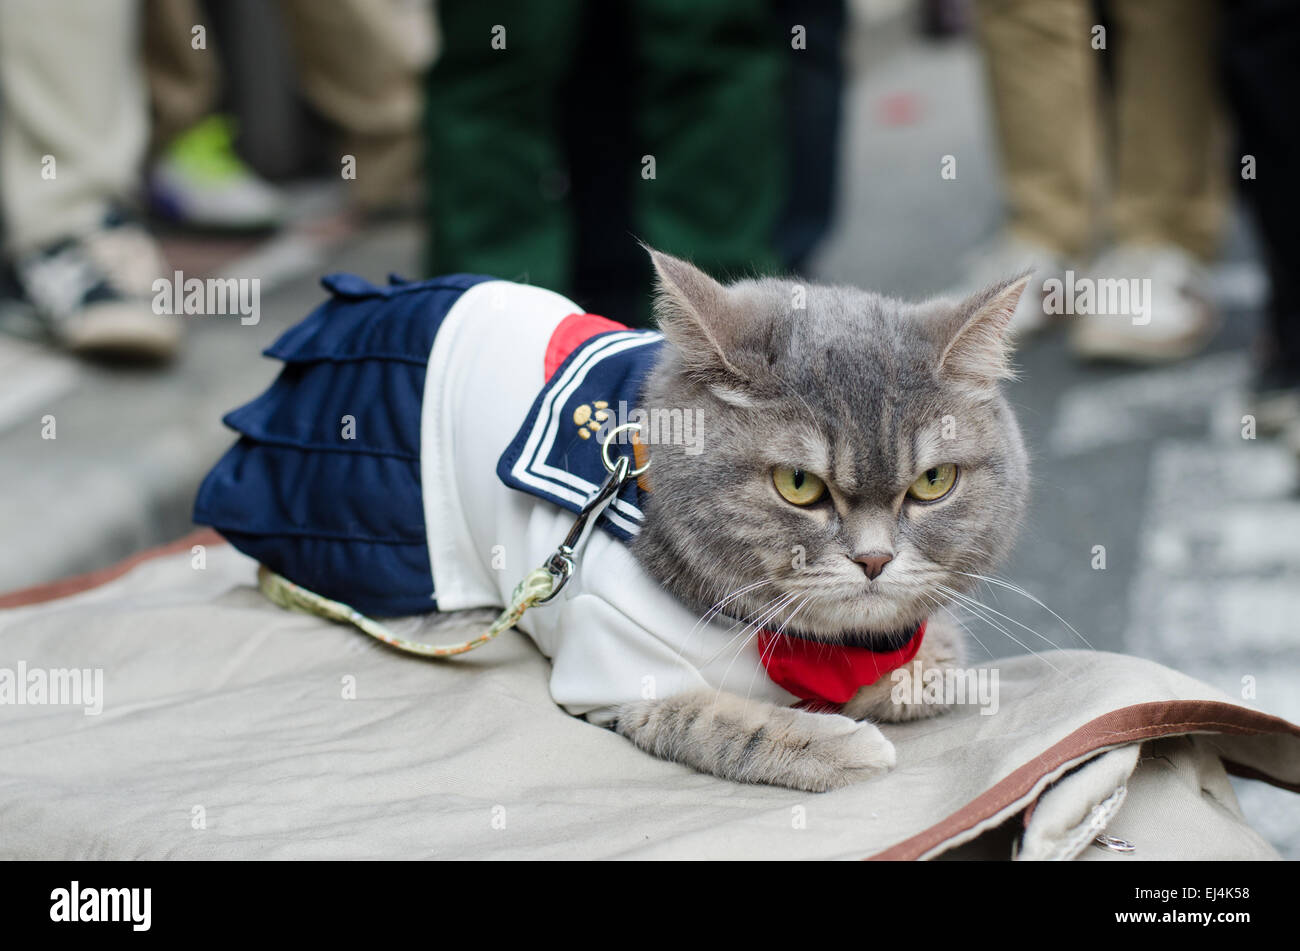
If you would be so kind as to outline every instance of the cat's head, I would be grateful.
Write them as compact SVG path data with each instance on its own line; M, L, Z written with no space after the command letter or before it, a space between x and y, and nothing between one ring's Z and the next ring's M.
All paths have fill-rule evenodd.
M940 299L913 305L852 288L759 278L724 286L684 261L651 251L660 284L655 313L668 344L646 387L645 409L673 421L678 410L694 425L697 442L669 435L670 426L661 426L651 451L646 525L633 546L638 559L664 586L700 612L731 596L720 608L725 615L812 638L879 646L906 632L949 600L942 588L969 589L973 574L988 574L1009 549L1026 504L1029 470L1020 431L998 383L1012 376L1006 330L1028 278L1021 275L960 302Z

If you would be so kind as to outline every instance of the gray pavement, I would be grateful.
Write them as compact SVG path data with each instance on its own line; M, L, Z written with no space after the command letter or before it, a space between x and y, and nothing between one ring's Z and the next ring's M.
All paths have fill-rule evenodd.
M1005 622L1006 633L968 616L966 622L990 656L1081 645L1140 654L1184 670L1266 710L1300 722L1300 504L1295 497L1295 461L1274 444L1240 439L1249 342L1258 318L1261 289L1244 229L1237 226L1217 279L1226 325L1208 354L1180 366L1140 371L1079 366L1056 331L1027 342L1019 357L1025 377L1011 389L1034 456L1036 497L1021 544L1000 576L1035 594L1051 611L1005 589L984 587L983 601L1025 627ZM335 244L300 235L237 262L240 276L268 274L258 326L241 326L235 318L186 318L190 344L182 361L162 372L83 366L18 339L0 335L0 592L90 569L186 532L197 482L231 440L219 416L263 389L277 368L257 352L322 299L315 275L343 268L380 281L391 271L417 273L420 231L412 224L364 230ZM878 41L854 47L872 58L850 89L839 224L818 260L818 277L916 297L944 289L957 279L962 254L998 224L996 164L976 51L962 43L931 46L908 40L886 48ZM1300 810L1282 795L1248 784L1239 787L1248 815L1285 854L1300 858ZM940 179L943 155L957 157L957 180ZM46 415L56 418L57 439L41 438ZM1105 570L1092 567L1097 545L1105 547ZM0 326L20 327L12 315L0 315Z

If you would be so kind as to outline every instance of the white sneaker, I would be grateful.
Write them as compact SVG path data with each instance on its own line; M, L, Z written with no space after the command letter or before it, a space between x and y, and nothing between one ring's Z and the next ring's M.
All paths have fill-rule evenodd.
M16 262L15 274L28 302L55 341L74 353L164 360L176 352L182 331L176 317L154 314L152 282L163 274L163 264L156 242L142 229L134 224L114 223L81 238L65 240Z
M219 231L263 231L279 227L284 217L284 204L279 193L274 187L252 174L208 180L197 178L171 160L163 159L156 163L149 172L148 185L152 208L159 217L186 227Z
M1086 359L1113 360L1145 364L1166 362L1190 357L1203 349L1218 328L1217 314L1210 301L1205 267L1193 256L1175 245L1121 245L1100 256L1085 279L1091 282L1092 304L1072 317L1070 341L1075 354Z
M279 190L262 179L240 158L234 147L234 122L220 114L206 117L175 138L148 172L147 181L151 207L158 216L188 227L222 231L261 231L278 227L285 218L285 203Z
M1011 335L1027 335L1046 327L1049 318L1043 307L1043 282L1060 274L1064 265L1061 256L1048 246L1022 238L1010 232L1002 232L971 251L963 262L964 274L960 286L954 293L964 296L1026 271L1032 271L1031 284L1021 298L1008 329Z

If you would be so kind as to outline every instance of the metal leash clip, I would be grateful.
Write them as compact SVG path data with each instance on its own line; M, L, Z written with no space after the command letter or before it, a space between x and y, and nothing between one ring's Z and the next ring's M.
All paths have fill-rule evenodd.
M602 461L609 474L598 490L584 505L564 540L543 566L552 576L553 588L547 596L537 599L536 604L547 603L558 595L575 571L577 553L585 542L593 525L627 482L645 472L649 464L633 469L628 455L620 455L616 461L610 458L610 445L620 432L639 429L639 424L632 423L618 426L609 431L601 449Z

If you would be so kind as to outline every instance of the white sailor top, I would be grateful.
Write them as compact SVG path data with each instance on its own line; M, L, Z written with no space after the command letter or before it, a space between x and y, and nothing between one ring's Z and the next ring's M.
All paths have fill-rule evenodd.
M554 292L482 276L455 275L379 287L351 274L333 274L322 280L332 297L265 351L285 365L267 392L223 418L240 438L206 477L196 499L194 521L212 526L238 548L296 583L371 615L385 617L506 605L518 580L547 559L606 476L596 431L623 407L634 408L663 342L658 332L633 329L588 313ZM708 686L787 706L811 698L796 685L778 686L771 661L730 617L704 622L643 571L626 546L643 524L644 490L633 479L606 510L578 560L577 571L556 600L530 609L518 625L552 662L550 695L570 712L602 723L619 704Z

